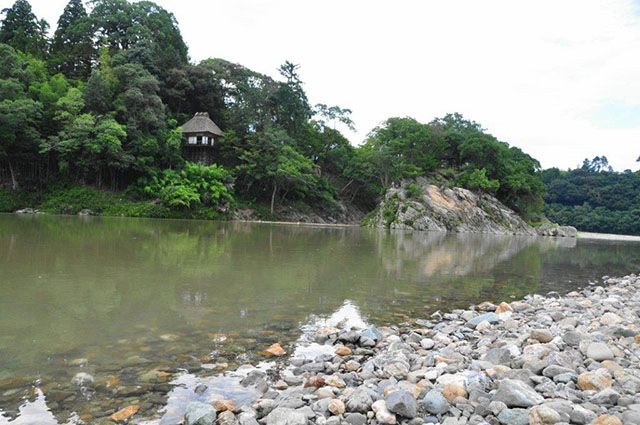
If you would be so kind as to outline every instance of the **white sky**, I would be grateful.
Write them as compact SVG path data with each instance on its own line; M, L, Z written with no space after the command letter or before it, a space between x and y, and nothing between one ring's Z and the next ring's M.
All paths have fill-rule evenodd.
M459 112L481 124L500 139L517 146L541 161L543 167L576 167L585 158L605 154L616 170L639 169L635 160L640 154L640 2L629 0L503 0L384 0L155 0L176 15L193 61L219 56L276 77L278 66L286 60L301 64L301 72L311 103L335 104L352 109L358 132L347 134L354 144L360 143L372 128L390 116L410 116L425 122L449 112ZM30 0L35 12L54 26L68 0ZM14 0L0 0L0 8L9 7Z

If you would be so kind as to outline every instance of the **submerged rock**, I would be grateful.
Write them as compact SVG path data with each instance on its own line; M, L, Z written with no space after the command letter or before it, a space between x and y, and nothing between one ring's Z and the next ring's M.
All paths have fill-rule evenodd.
M71 383L77 386L88 386L93 384L94 382L94 377L88 373L82 372L80 372L75 375L72 379Z

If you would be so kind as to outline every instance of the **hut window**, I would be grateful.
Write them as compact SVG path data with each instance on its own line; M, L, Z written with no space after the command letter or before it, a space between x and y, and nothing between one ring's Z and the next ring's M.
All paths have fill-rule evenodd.
M202 136L197 136L197 140L198 144L201 144L202 142Z
M189 144L196 144L197 142L197 140L195 136L189 136L188 141Z
M203 136L203 143L204 145L208 145L208 136Z

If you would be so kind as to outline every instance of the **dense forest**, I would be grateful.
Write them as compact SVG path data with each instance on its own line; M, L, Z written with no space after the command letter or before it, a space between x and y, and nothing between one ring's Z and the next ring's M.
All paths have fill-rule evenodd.
M74 213L85 207L104 214L137 216L214 218L228 215L236 208L252 207L264 218L276 218L281 207L332 211L351 205L365 212L373 208L387 187L404 178L429 175L440 184L454 185L491 193L533 223L543 218L545 186L539 163L521 150L496 139L478 124L454 113L424 124L408 117L391 118L372 130L360 146L352 146L338 128L354 128L349 109L323 104L312 105L305 92L298 65L286 60L275 78L215 57L193 64L174 15L150 1L104 0L69 0L52 35L48 23L34 15L28 0L18 0L4 12L0 33L0 175L0 211L11 211L24 206L36 206L44 211ZM197 112L207 112L225 133L215 148L215 163L207 166L185 162L182 153L181 125Z
M584 231L640 235L640 173L629 170L622 172L615 172L609 164L606 156L598 156L591 160L586 159L581 167L566 172L555 168L544 170L542 174L547 188L545 213L550 220L562 224L568 224Z

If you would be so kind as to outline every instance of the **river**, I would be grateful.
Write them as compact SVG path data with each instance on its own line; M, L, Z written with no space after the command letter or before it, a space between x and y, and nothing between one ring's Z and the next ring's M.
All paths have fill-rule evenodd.
M277 341L288 350L301 338L304 327L341 312L379 326L427 317L437 310L444 311L487 300L498 301L521 297L529 293L567 292L606 276L640 271L640 243L627 241L564 239L509 236L382 231L352 227L337 228L253 223L0 215L0 424L71 423L107 416L125 405L137 403L146 416L157 416L176 391L176 380L208 379L244 363L262 361L260 351ZM90 373L95 383L79 388L70 382L79 373ZM176 378L178 370L189 372Z

